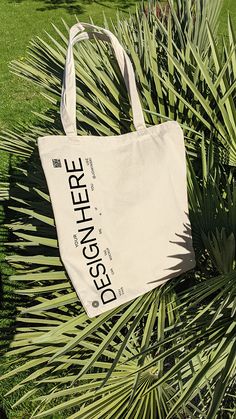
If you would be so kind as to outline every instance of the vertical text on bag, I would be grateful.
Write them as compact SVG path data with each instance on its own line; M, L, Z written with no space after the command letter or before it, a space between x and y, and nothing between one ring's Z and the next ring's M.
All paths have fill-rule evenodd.
M117 299L116 293L111 287L111 280L107 272L107 270L101 256L101 252L98 245L96 237L94 237L95 228L93 224L93 220L91 214L91 208L87 186L85 180L85 175L81 158L76 162L72 160L64 159L64 164L66 172L68 176L68 185L70 189L71 196L71 200L73 207L73 211L76 212L76 218L77 230L79 234L80 243L82 247L82 252L91 278L96 288L100 293L101 302L105 304L109 303Z

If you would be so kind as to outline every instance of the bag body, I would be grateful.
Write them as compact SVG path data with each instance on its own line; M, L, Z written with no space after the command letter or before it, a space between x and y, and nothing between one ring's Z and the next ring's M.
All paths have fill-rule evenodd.
M188 213L185 152L183 132L179 124L173 121L146 128L131 62L116 38L110 31L87 24L79 23L71 27L62 89L61 116L66 136L48 136L37 139L40 157L47 182L55 219L59 246L60 256L75 289L89 317L93 317L129 301L139 296L194 267L195 263ZM75 42L95 37L111 43L128 89L136 131L117 136L77 136L76 127L76 93L75 74L72 48Z

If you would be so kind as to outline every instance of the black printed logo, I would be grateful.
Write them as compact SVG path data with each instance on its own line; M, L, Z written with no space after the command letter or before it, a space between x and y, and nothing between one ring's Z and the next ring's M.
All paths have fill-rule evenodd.
M54 168L61 168L62 167L61 160L59 159L52 159L52 163Z
M96 229L94 225L91 210L89 192L85 180L85 176L82 159L78 158L76 162L68 159L64 159L63 165L68 176L68 187L70 191L71 197L72 210L76 215L75 225L77 230L73 236L75 242L76 237L76 247L81 245L81 251L88 270L88 274L100 299L99 301L96 300L92 301L92 307L97 308L101 302L103 304L107 304L112 302L118 298L115 291L112 287L112 280L105 264L104 263L99 244L96 237Z

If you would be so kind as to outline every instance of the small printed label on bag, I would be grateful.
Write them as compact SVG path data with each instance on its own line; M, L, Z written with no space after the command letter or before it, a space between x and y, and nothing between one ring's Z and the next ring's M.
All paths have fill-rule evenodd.
M88 167L89 165L91 172L93 180L94 179L96 179L96 176L94 167L93 163L92 158L88 157L90 158L86 158L85 161L87 165Z
M54 168L61 168L62 167L61 160L59 159L52 159L52 163Z
M73 235L74 242L76 249L79 245L79 241L78 238L76 234Z
M111 252L109 248L106 248L104 251L104 255L109 257L110 260L112 260L112 257Z

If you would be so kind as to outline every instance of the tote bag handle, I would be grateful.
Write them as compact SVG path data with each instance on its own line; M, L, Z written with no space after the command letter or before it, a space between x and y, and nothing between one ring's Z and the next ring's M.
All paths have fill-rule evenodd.
M137 89L133 67L131 62L127 54L113 33L106 29L86 23L78 23L71 27L69 34L69 39L65 65L62 87L60 112L62 122L66 135L71 136L77 136L76 119L76 84L75 69L73 53L73 47L75 43L84 40L96 38L101 40L110 42L112 46L129 94L132 110L135 129L138 130L146 128L142 109ZM85 28L88 31L84 32ZM101 32L96 32L97 29Z

